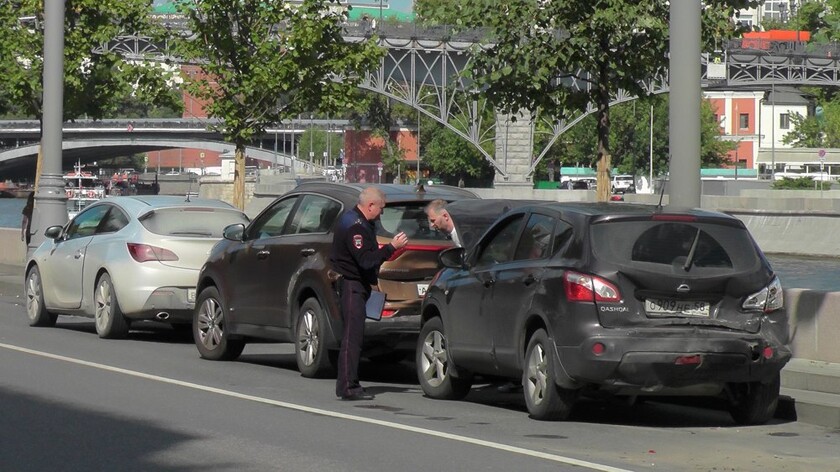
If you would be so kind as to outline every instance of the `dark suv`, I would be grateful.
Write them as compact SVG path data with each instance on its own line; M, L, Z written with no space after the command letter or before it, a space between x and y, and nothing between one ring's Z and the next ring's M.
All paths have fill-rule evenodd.
M298 369L307 377L322 376L333 369L342 330L335 289L329 266L329 254L333 237L333 226L342 212L356 205L361 190L370 184L304 183L271 203L248 225L231 225L224 230L224 239L214 247L199 275L197 299L193 322L194 340L201 356L208 359L230 360L239 356L247 342L295 342ZM375 227L381 244L386 244L397 232L404 231L409 236L409 244L381 266L379 287L388 297L380 321L367 323L365 355L375 360L389 361L404 357L413 349L419 329L419 307L429 283L439 269L438 252L453 245L443 235L429 228L424 208L429 201L439 198L449 201L476 198L472 192L449 186L416 187L407 185L378 185L386 194L386 206Z
M740 424L759 424L771 418L777 405L781 369L789 359L787 315L783 309L783 289L767 260L741 221L724 214L699 210L662 209L645 205L566 203L544 203L517 208L500 217L471 249L453 248L440 253L445 268L430 286L422 308L422 328L416 351L417 372L422 389L429 397L455 399L469 393L474 373L521 380L528 412L535 419L565 419L579 394L650 395L719 395L729 400L731 416Z

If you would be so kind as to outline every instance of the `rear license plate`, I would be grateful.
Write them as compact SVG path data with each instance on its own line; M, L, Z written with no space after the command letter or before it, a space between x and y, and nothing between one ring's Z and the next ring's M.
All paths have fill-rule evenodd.
M417 284L417 290L418 296L423 297L426 293L428 288L428 284Z
M649 315L658 316L671 316L676 315L680 316L709 317L710 310L708 302L702 301L692 301L668 299L645 299L645 310Z
M196 299L196 289L187 289L187 301L191 303L194 303Z

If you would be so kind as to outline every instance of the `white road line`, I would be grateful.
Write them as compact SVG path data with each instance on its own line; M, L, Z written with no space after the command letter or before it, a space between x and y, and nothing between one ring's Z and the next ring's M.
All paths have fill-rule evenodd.
M438 438L442 438L547 460L604 472L632 472L628 470L567 457L489 441L391 422L347 414L249 395L198 384L173 379L106 365L58 355L7 344L0 343L1 348L47 358L140 378L226 396L270 405L293 410L364 423L421 434Z

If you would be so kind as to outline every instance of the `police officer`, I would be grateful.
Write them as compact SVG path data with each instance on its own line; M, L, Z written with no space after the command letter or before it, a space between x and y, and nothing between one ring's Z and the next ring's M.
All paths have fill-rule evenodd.
M382 263L391 257L396 250L405 246L409 240L403 232L396 234L390 243L379 248L376 237L374 222L380 215L385 205L385 195L378 187L367 187L361 193L356 206L342 214L336 228L330 258L333 269L341 275L340 283L340 304L344 327L338 363L338 372L336 386L336 395L343 400L373 400L373 395L367 393L360 385L358 379L358 367L364 333L365 313L365 306L372 289L378 283L377 274Z

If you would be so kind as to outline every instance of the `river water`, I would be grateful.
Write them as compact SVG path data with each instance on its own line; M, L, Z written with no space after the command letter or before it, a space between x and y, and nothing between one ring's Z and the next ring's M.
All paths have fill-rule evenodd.
M796 256L775 254L768 254L767 256L782 282L784 288L804 288L825 291L840 291L840 258ZM9 198L0 198L0 228L19 228L21 221L21 212L25 203L25 199Z

